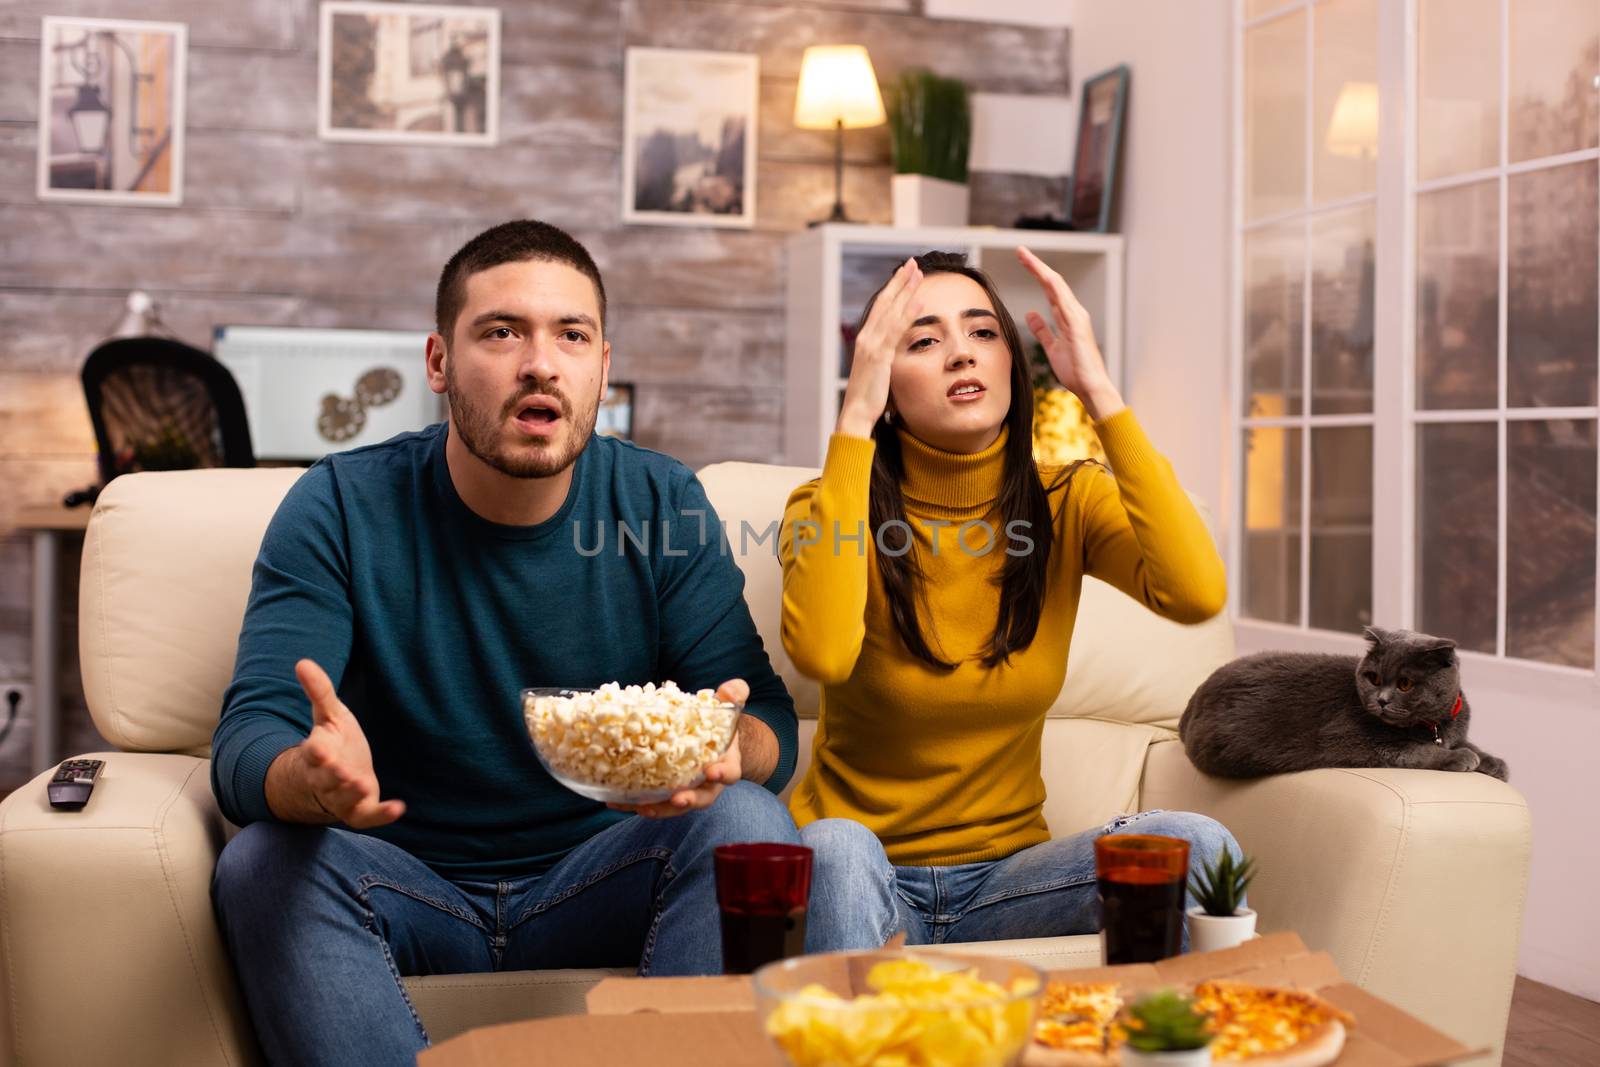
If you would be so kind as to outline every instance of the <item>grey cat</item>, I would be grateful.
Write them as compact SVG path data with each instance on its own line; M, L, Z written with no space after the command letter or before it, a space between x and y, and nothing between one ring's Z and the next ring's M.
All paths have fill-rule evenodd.
M1369 628L1364 631L1371 645L1363 657L1271 651L1240 658L1215 671L1193 694L1178 729L1192 763L1203 772L1220 777L1244 778L1330 767L1392 767L1478 772L1506 781L1507 764L1467 741L1470 707L1461 693L1455 641L1406 631Z

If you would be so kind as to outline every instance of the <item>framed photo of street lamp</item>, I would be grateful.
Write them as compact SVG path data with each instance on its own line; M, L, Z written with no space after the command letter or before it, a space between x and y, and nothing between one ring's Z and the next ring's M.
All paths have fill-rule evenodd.
M348 0L328 0L320 6L319 80L319 137L334 141L492 146L497 143L500 76L500 9Z
M624 222L753 228L755 220L756 144L759 86L759 57L754 54L632 47L626 53L622 218Z
M36 193L40 199L169 206L182 202L187 31L184 24L49 16L42 19Z

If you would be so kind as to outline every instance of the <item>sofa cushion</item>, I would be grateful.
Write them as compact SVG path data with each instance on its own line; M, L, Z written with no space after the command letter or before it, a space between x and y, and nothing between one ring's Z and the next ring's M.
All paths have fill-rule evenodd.
M86 701L99 732L124 751L163 751L206 756L231 673L254 564L268 521L301 471L298 467L134 473L113 479L99 495L86 535L80 586L80 652Z

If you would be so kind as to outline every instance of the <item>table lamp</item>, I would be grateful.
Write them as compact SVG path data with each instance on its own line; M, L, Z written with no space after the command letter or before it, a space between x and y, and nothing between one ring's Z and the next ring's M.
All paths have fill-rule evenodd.
M798 85L794 121L800 129L835 129L835 202L830 217L816 222L849 222L842 201L843 132L847 128L865 128L885 123L886 116L870 58L865 48L858 45L818 45L805 48Z

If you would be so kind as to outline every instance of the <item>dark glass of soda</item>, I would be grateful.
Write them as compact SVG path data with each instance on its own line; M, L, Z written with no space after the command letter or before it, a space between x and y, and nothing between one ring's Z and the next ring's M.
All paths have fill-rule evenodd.
M723 970L725 974L747 974L770 962L801 955L804 951L806 911L812 875L812 850L803 846L775 843L750 843L721 846L714 851L715 880L721 919Z
M1180 954L1182 942L1184 905L1189 863L1189 844L1186 840L1152 835L1108 835L1095 840L1096 868L1100 902L1100 922L1105 963L1109 965L1153 962Z

